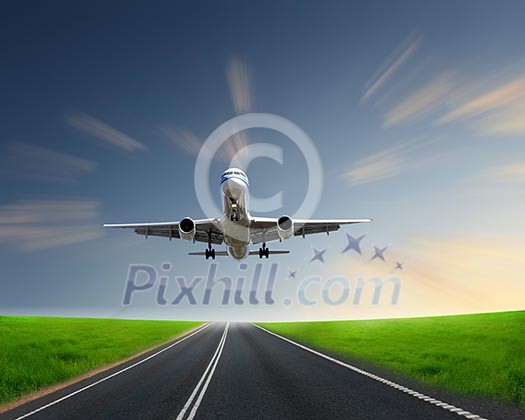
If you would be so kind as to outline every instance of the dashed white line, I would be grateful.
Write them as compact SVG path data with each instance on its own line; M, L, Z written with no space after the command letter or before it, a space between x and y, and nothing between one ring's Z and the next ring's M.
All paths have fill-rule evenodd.
M131 365L88 385L77 390L58 399L36 409L15 419L17 420L24 419L50 407L76 395L84 391L110 379L127 371L151 359L172 348L182 342L197 334L207 328L211 324L209 323L190 334L186 336L166 347Z
M396 389L413 396L436 406L472 420L487 420L487 419L462 409L420 393L409 388L405 387L387 379L378 376L327 355L298 343L285 337L281 336L258 325L251 324L263 331L311 353L358 373L382 383Z
M176 420L183 420L195 397L200 388L199 394L192 408L187 417L187 420L192 420L195 416L214 373L224 347L229 327L229 323L227 323L224 331L218 346L208 365L196 386L178 416ZM204 381L204 385L201 387Z

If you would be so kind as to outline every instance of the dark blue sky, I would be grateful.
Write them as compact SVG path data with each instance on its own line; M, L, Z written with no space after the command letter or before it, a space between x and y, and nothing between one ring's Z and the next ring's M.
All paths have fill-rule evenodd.
M351 233L367 233L368 249L374 243L391 245L398 258L409 260L414 249L430 249L442 240L457 245L485 242L504 247L524 226L515 227L524 209L525 126L520 122L525 106L524 2L441 1L437 2L224 2L21 2L4 5L0 19L0 178L0 262L2 266L0 312L89 313L118 314L128 264L138 261L158 265L164 261L176 261L177 274L191 276L202 273L203 262L184 256L199 245L135 237L131 232L102 232L102 222L141 222L204 217L195 195L193 177L197 145L224 121L244 112L265 112L285 117L301 127L317 145L324 166L325 188L315 217L374 217L374 226L352 228ZM285 208L271 215L294 214L307 189L306 163L296 147L283 136L263 129L249 131L248 142L266 141L284 148L285 166L263 158L255 160L248 171L254 195L264 197L283 189ZM294 252L281 268L304 266L310 255L310 245L329 246L335 260L318 270L350 272L362 262L349 259L343 268L338 253L346 241L341 234L285 245ZM452 295L458 291L442 278L477 275L460 271L431 274ZM174 308L169 317L211 317L214 312ZM228 165L228 159L217 158L209 171L213 190L222 170ZM463 311L512 308L515 303L498 301L481 306L466 306ZM425 278L431 252L421 254L413 278ZM462 311L463 300L439 307L441 312ZM417 306L407 302L402 314L420 313ZM510 273L511 295L515 295L514 272ZM224 262L224 270L237 270L235 263ZM439 300L430 288L426 291L429 301ZM295 316L314 318L322 315L312 312ZM310 265L302 269L304 274L319 269ZM342 312L322 316L359 316ZM461 292L472 295L468 285L464 285ZM241 316L253 316L247 309Z

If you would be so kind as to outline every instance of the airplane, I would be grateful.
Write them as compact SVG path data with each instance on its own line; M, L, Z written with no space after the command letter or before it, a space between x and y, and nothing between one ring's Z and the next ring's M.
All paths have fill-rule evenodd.
M181 239L207 243L209 247L203 252L192 252L188 255L199 255L214 259L218 256L230 256L236 260L243 260L250 255L258 255L260 259L264 257L268 258L272 254L286 254L290 251L280 250L271 250L265 245L272 241L288 239L294 236L303 236L319 233L327 233L339 230L342 225L371 222L371 219L292 219L289 215L284 215L278 218L271 218L252 216L248 210L249 188L249 180L245 173L237 168L229 168L222 175L220 179L220 186L223 205L223 215L214 218L195 220L189 217L173 222L138 223L124 224L103 224L107 228L123 228L134 229L135 233L146 237L153 236ZM216 251L212 245L220 245L224 243L227 247L227 251ZM250 250L250 244L263 244L258 250Z

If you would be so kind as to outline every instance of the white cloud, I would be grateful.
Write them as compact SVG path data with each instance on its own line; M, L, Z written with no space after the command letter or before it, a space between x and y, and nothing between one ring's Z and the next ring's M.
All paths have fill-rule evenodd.
M167 125L163 125L159 127L161 131L177 148L190 155L198 155L203 145L203 141L194 133L191 131L178 129Z
M357 185L376 181L397 175L401 172L402 168L407 161L406 150L406 145L397 145L375 153L368 157L360 160L353 164L350 169L346 172L346 176L350 178L352 184Z
M246 62L245 62L237 57L234 57L227 63L226 74L235 111L238 114L250 113L252 109L252 91L250 83L249 71Z
M481 120L474 124L474 128L478 134L485 135L525 136L525 96L522 102L515 103L489 115L486 116Z
M448 96L452 91L454 87L451 75L445 74L437 77L421 87L408 97L399 103L387 112L384 122L384 126L388 127L403 123L411 123L421 118L438 109L446 100Z
M226 74L235 113L239 115L252 112L252 91L250 82L249 71L246 62L237 57L233 57L226 63ZM164 124L159 127L163 134L180 150L191 155L199 155L205 142L190 130L179 129L172 126ZM232 135L225 142L213 158L228 162L242 149L249 144L249 140L247 130L239 131Z
M147 147L137 140L131 137L95 118L83 113L78 113L67 116L66 120L71 126L111 145L120 149L131 152L147 149L145 148Z
M429 140L417 143L413 141L403 143L388 147L377 152L352 164L349 170L345 172L345 176L350 179L351 185L358 185L377 181L393 177L398 175L405 171L410 170L423 165L426 165L443 160L446 154L421 155L415 155L414 152L434 142L436 140Z
M415 39L410 39L408 45L406 39L393 55L393 58L389 59L380 72L368 82L361 100L366 101L379 90L385 83L401 66L415 52L422 42L422 37L418 37Z
M488 169L482 174L481 178L486 181L490 182L505 183L525 183L525 162L516 162L503 165L496 166Z
M183 130L167 125L163 125L159 127L160 130L177 150L192 156L196 156L200 153L204 146L204 143L196 134L189 130ZM225 162L229 162L237 152L237 148L243 148L247 143L247 138L244 132L239 132L232 136L225 142L223 147L219 149L213 158Z
M466 102L452 110L437 121L439 123L445 123L460 119L470 118L517 103L523 104L525 100L525 78L520 77L505 83Z
M96 201L71 199L65 200L20 201L0 206L0 240L14 244L19 250L30 251L57 247L74 244L102 237L102 228L100 224L93 221L98 218L100 203Z
M96 163L89 160L44 148L31 145L24 143L14 143L9 146L5 155L5 161L2 166L4 171L20 176L26 176L48 181L69 182L75 180L78 176L93 172L96 168Z

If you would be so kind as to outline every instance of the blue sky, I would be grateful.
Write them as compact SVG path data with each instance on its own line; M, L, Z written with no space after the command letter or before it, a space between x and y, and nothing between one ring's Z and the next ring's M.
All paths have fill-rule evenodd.
M522 2L413 2L291 2L254 4L245 2L169 2L156 4L56 2L5 7L0 27L2 51L0 149L0 312L181 318L312 319L423 315L523 308L519 298L525 292L521 274L525 202L525 56ZM102 231L101 223L176 220L184 216L203 217L194 191L193 172L199 145L224 121L247 112L265 112L285 117L302 128L314 142L323 161L325 185L315 217L372 217L374 224L344 229L355 236L365 234L362 256L340 253L346 243L344 232L277 244L293 253L279 260L279 297L291 295L298 284L286 279L288 267L301 267L300 275L338 273L353 278L359 275L391 276L395 259L404 261L402 300L397 307L359 308L244 307L156 307L148 294L139 307L122 309L121 302L129 264L173 262L173 274L190 278L207 272L208 263L185 255L202 245L137 237L131 232ZM253 193L263 198L284 190L284 209L267 215L293 214L302 201L308 184L306 163L297 147L282 135L259 128L244 133L244 143L268 142L284 148L284 166L261 157L247 168ZM226 146L211 165L210 180L218 199L218 179L231 157ZM387 262L370 261L372 245L389 246ZM311 247L328 248L326 264L310 263ZM238 263L221 261L221 270L235 277L239 272Z

